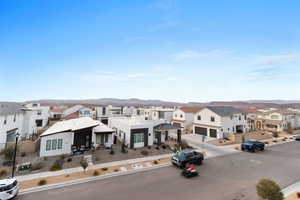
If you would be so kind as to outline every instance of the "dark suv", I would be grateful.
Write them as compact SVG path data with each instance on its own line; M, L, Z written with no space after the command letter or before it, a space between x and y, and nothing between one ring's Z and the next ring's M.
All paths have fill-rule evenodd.
M204 155L201 153L194 151L181 151L172 156L172 161L173 165L175 165L182 168L186 166L187 163L192 163L201 165L203 160L204 160Z
M249 140L241 144L241 149L242 151L247 150L253 152L258 151L256 150L260 150L263 151L265 147L265 144L261 142L254 140Z

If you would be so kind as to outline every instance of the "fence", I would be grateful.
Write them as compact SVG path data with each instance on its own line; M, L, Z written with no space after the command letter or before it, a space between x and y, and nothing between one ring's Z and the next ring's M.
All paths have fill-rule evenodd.
M39 148L39 145L40 141L38 140L33 141L29 140L25 140L23 141L19 141L18 144L18 150L19 152L32 153L37 152ZM15 146L15 142L9 142L4 146L8 147L13 146L13 147Z
M251 139L260 140L268 139L272 138L272 134L264 132L250 132L252 133L235 134L228 134L228 138L232 141L234 141L236 143L242 143L244 139L244 141Z

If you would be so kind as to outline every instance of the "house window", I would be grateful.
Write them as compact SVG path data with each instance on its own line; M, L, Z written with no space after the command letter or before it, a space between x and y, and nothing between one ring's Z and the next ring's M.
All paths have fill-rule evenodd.
M212 116L211 118L211 122L215 122L215 117Z
M201 116L199 115L198 114L197 118L200 122L201 119Z
M46 151L52 150L51 149L51 140L47 140L46 143Z
M52 142L52 150L56 150L57 148L57 139L53 139Z
M42 127L43 123L43 120L36 120L36 126L38 127Z
M7 121L7 120L6 116L4 120L4 125L6 125Z
M135 134L133 135L134 143L140 143L144 142L144 133L137 133L139 134Z
M41 110L38 110L37 113L37 115L41 115L42 114Z
M181 113L180 118L183 118L183 115Z
M63 139L58 139L58 142L57 149L62 149Z
M14 115L14 117L13 121L16 122L16 115Z
M239 121L241 121L241 116L239 116Z
M177 114L175 114L175 118L177 118Z
M106 107L103 107L102 110L102 115L106 115Z

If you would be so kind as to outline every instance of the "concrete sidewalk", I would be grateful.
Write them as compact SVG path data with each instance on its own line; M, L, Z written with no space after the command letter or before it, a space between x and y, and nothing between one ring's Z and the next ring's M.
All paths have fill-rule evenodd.
M99 169L107 167L117 166L122 165L131 164L139 162L143 162L148 161L161 159L170 157L174 154L165 154L161 155L153 156L139 158L135 159L123 160L119 161L111 162L100 164L92 165L87 168L87 170ZM32 180L33 179L44 178L53 176L57 176L61 175L74 173L78 172L82 172L84 171L82 167L78 167L74 168L64 169L59 171L55 171L51 172L52 171L25 175L16 177L18 181Z
M282 192L284 196L285 197L286 197L296 192L300 192L300 181L297 182L283 189Z

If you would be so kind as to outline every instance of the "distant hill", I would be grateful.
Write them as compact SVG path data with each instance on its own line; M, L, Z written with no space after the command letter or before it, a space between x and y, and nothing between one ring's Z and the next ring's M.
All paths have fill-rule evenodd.
M33 103L40 103L46 105L71 105L78 104L99 105L103 105L126 106L162 106L166 107L181 106L206 106L210 105L219 106L233 106L239 108L265 108L269 107L280 108L286 108L291 107L296 108L300 108L300 101L295 100L291 101L287 100L260 100L238 101L224 101L202 102L191 102L187 103L156 100L146 100L134 98L127 99L107 98L101 98L99 99L86 99L82 100L52 99L47 99L37 100L25 102L26 103L32 102Z

